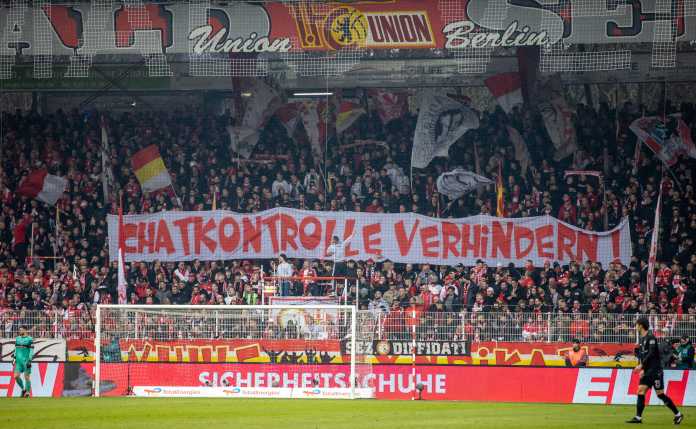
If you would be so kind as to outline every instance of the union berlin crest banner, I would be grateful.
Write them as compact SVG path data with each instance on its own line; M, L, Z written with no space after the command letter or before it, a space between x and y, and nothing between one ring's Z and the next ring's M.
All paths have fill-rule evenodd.
M604 266L616 260L628 265L632 252L628 220L624 219L615 229L605 232L585 231L548 216L509 219L481 215L456 219L438 219L411 213L391 214L376 214L349 212L304 211L286 208L276 208L256 213L243 214L226 211L168 212L123 216L124 254L125 262L158 260L164 262L200 260L261 259L273 258L283 253L292 258L328 259L327 250L333 236L340 237L346 259L363 260L389 260L399 263L427 263L439 265L474 264L481 259L492 265L498 263L522 265L529 259L538 267L549 261L600 261ZM113 262L118 256L118 216L108 216L110 258Z

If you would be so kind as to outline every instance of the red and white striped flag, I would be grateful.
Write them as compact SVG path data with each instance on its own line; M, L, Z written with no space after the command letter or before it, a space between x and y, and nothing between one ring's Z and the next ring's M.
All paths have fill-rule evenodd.
M392 92L375 89L368 92L369 96L372 101L383 124L386 124L391 121L399 118L406 114L408 107L408 98L406 93Z
M17 191L21 195L36 199L52 206L58 201L65 191L67 184L67 180L61 177L49 174L45 170L41 169L29 173L21 182Z
M685 155L696 159L696 148L689 128L679 116L675 115L670 115L665 118L655 117L642 117L634 121L630 126L631 131L635 133L639 140L652 150L659 159L666 165L670 167L677 163L680 156Z
M513 72L508 72L495 75L488 78L484 82L491 93L496 99L498 103L506 113L510 113L515 106L523 103L521 79L519 73Z
M656 262L657 250L659 235L661 209L662 189L663 187L661 182L656 208L655 217L655 221L652 233L649 256L647 279L647 288L646 301L648 297L654 293L655 275L654 271Z

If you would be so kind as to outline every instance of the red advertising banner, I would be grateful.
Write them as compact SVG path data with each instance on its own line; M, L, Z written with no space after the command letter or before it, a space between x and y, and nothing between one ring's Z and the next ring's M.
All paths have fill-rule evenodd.
M423 398L430 400L449 400L607 404L635 404L639 375L630 369L604 368L551 368L448 366L418 365L415 380L424 386ZM313 366L284 364L272 365L224 364L130 363L104 363L101 368L101 391L104 396L124 396L133 386L155 386L270 387L304 388L317 386L321 388L348 387L350 365L317 365ZM40 363L35 365L32 375L33 396L55 397L66 396L91 396L92 363ZM359 370L359 384L374 388L377 399L410 400L413 382L410 366L401 365L376 365L368 372ZM696 405L696 371L678 370L665 370L664 377L666 392L679 405ZM0 363L0 397L19 396L20 390L13 380L11 363ZM653 391L646 397L649 405L662 404ZM476 380L469 384L461 380Z
M601 368L548 368L449 366L418 366L415 381L424 385L423 398L431 400L450 400L563 403L634 404L639 375L629 369ZM348 388L349 365L306 366L295 365L194 364L141 364L104 364L101 369L104 384L111 387L104 396L118 396L126 394L129 381L131 386L198 386L227 387ZM373 366L369 374L359 374L359 385L375 388L376 399L411 399L412 376L410 367L398 365ZM667 393L679 405L696 405L696 371L666 370L664 379ZM648 395L647 404L654 405L661 403L655 395Z
M549 216L507 219L481 215L456 219L432 218L412 213L390 214L308 211L283 208L278 208L252 214L242 214L224 211L186 212L166 212L124 216L125 261L149 261L222 260L256 258L264 259L277 257L281 252L292 258L330 259L335 258L360 260L385 259L400 263L429 263L437 265L474 264L480 258L491 265L512 262L520 266L530 259L537 267L550 260L563 262L592 260L607 265L617 259L627 265L632 253L628 218L611 231L599 233L580 229ZM119 223L116 216L108 216L110 257L114 261L118 254ZM339 250L329 250L333 236L339 237Z

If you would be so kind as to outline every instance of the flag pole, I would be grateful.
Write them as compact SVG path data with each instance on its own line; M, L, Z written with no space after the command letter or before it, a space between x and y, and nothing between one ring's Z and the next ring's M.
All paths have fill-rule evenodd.
M121 194L119 198L118 217L118 245L117 268L117 300L118 304L127 304L127 288L125 276L125 260L124 253L125 249L124 242L123 204L123 197Z
M32 216L31 223L31 230L30 249L30 259L32 265L34 261L34 259L33 261L34 251L34 220Z
M58 205L56 205L56 214L55 218L56 230L56 242L55 246L56 252L57 254L60 250L60 209ZM53 260L53 266L55 272L56 266L56 259ZM59 256L56 254L54 254L54 256Z

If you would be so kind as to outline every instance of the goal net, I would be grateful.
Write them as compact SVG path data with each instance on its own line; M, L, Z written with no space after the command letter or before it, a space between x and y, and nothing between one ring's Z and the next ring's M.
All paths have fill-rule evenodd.
M95 396L201 397L340 398L373 398L372 368L367 357L356 353L356 341L369 341L376 325L369 314L359 313L354 306L326 305L222 306L98 305L96 313L96 335Z

